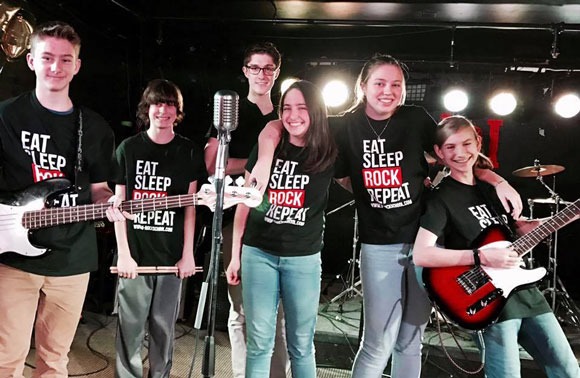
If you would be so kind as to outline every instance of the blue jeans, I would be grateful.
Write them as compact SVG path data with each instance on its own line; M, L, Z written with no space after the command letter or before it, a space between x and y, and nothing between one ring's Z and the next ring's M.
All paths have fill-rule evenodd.
M549 312L529 318L506 320L488 327L483 334L486 349L485 364L485 374L487 378L520 378L520 368L519 343L545 371L549 378L580 378L580 372L578 364L564 333L553 313Z
M254 247L243 245L242 252L242 293L246 316L247 345L246 360L246 378L260 377L265 378L269 377L271 357L273 352L276 326L276 313L280 297L283 301L286 320L286 336L293 377L306 378L316 378L315 354L313 342L320 294L321 262L320 253L308 256L282 257L272 255Z
M421 370L421 345L423 333L431 311L431 305L423 288L419 286L411 256L412 244L375 245L361 244L361 275L364 298L364 326L362 343L354 362L352 376L356 378L380 378L392 353L393 359L391 373L393 378L419 378Z

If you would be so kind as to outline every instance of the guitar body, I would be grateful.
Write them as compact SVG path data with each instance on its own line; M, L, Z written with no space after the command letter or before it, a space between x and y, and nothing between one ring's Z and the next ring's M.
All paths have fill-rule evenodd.
M506 269L491 268L484 266L452 266L454 267L423 268L423 280L430 297L447 316L463 328L474 330L482 329L495 322L503 309L510 294L520 286L538 281L546 274L546 270L542 268L528 270L520 268ZM480 249L504 247L510 246L507 230L501 226L491 226L486 229L474 243L475 247Z
M39 210L45 207L48 198L54 194L61 193L69 189L71 184L67 179L59 178L53 178L32 185L18 192L6 193L0 193L0 253L13 252L28 256L38 256L46 252L47 248L38 248L31 244L29 240L29 230L23 226L22 219L25 212L30 211Z

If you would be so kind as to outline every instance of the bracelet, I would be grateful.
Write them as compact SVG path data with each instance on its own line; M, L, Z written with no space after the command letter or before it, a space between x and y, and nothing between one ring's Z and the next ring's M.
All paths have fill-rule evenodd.
M502 183L506 182L505 178L504 180L503 178L502 180L497 183L498 184L493 185L494 187L494 188L501 184Z
M479 257L480 250L478 249L474 249L472 250L474 259L474 265L478 266L481 265L480 255Z

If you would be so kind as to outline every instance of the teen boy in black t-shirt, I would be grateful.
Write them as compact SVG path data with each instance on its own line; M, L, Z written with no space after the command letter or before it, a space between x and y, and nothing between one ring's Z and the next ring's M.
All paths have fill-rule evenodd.
M74 106L69 96L69 84L80 69L80 38L71 26L59 21L38 26L31 38L31 50L27 57L28 66L36 75L35 90L4 102L0 104L0 191L16 191L52 177L65 177L77 183L74 190L61 196L58 201L61 207L90 203L106 203L113 194L106 184L112 177L114 142L112 133L105 121L97 114L85 108L80 109ZM94 227L87 223L74 223L70 225L46 228L35 233L33 241L52 250L36 258L29 258L13 253L0 254L0 376L22 376L33 327L35 331L36 361L35 376L67 377L67 356L80 316L89 278L89 272L97 268L97 253ZM82 130L82 172L75 172L77 157L79 122ZM107 212L109 220L124 220L122 212L111 207Z
M246 162L261 130L270 121L278 118L271 97L271 90L278 76L281 62L280 54L274 45L270 43L251 45L245 52L242 70L248 81L249 86L248 97L240 101L238 128L232 132L226 171L227 175L244 175ZM246 355L245 334L245 318L242 302L241 285L234 286L228 285L228 297L230 301L230 311L228 321L228 328L232 350L232 366L234 378L243 378L245 374L245 359ZM285 334L283 321L282 306L280 306L278 320L274 354L272 358L271 377L286 377L286 372L290 369L286 349ZM228 266L231 259L231 254L233 223L233 211L224 213L223 240L223 261L224 267ZM205 149L205 159L207 170L210 175L214 174L217 150L219 142L216 138L217 132L213 127L211 135Z
M194 250L195 207L160 209L137 214L133 220L115 225L118 250L117 269L120 278L118 288L119 316L117 335L117 355L115 373L117 377L141 377L143 373L141 354L146 324L148 319L150 376L157 377L169 377L172 365L174 333L177 316L182 279L193 275L195 270ZM174 132L174 127L183 119L183 101L181 93L175 84L161 79L151 81L144 92L137 112L138 120L148 129L122 142L117 151L119 174L116 184L116 194L120 199L140 200L196 193L197 179L204 174L201 150L189 140ZM136 266L175 266L179 269L177 275L161 274L137 275Z

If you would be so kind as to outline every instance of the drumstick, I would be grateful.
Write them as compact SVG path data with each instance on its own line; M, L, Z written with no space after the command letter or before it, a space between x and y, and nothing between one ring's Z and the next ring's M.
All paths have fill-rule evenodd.
M178 268L175 266L141 266L136 268L137 273L141 273L145 274L150 273L167 274L174 273L178 273ZM111 273L118 274L118 268L115 266L111 266L110 269ZM202 267L196 267L195 270L196 273L204 271Z

